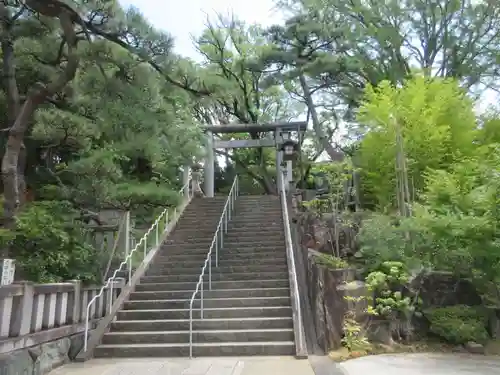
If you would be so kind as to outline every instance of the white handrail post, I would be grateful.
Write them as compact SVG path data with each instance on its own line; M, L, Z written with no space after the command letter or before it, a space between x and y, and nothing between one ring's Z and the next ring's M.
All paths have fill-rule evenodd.
M109 307L109 313L110 315L112 311L113 299L114 289L114 285L113 281L110 285L110 290Z
M220 248L222 251L223 247L223 236L224 232L223 228L221 228L220 233ZM222 225L222 222L221 223Z
M128 274L128 283L129 287L131 285L132 271L132 254L130 254L129 257L129 262L128 269L129 267Z
M204 288L203 284L204 284L203 276L202 275L201 290L200 289L201 297L201 305L200 318L203 319L204 317L204 305L203 301L204 297Z
M299 324L299 340L300 347L304 347L303 326L301 315L300 303L299 294L299 290L296 271L295 260L295 255L293 249L293 244L291 236L291 232L287 200L285 186L285 177L282 171L281 182L281 189L280 194L283 214L285 234L286 248L288 254L290 258L290 265L292 270L293 282L293 289L295 289L294 297L293 302L296 306L298 324Z
M218 229L215 234L215 254L216 266L218 269Z
M209 290L212 290L212 267L211 265L212 261L212 257L210 253L209 264Z
M86 309L85 321L85 325L84 344L84 352L88 351L87 350L88 343L89 327L89 304Z
M212 258L214 247L215 246L216 267L218 267L219 233L221 237L220 241L221 249L222 247L224 230L227 223L228 214L234 206L234 202L233 197L236 198L235 190L237 185L237 175L233 182L216 229L203 266L194 291L190 300L189 314L190 318L189 327L189 348L190 358L192 358L193 350L193 305L198 292L200 292L200 319L204 319L204 277L207 266L208 266L209 278L209 290L212 290Z
M193 350L192 346L193 340L193 301L191 301L190 306L190 312L189 316L190 320L189 325L189 358L192 359L193 355Z

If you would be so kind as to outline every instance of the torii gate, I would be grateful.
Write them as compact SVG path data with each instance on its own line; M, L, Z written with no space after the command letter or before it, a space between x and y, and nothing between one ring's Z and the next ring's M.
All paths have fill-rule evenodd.
M307 121L299 121L295 122L283 122L260 124L232 124L226 125L206 126L204 130L206 134L206 156L204 164L204 192L207 197L214 197L215 149L245 148L250 147L276 147L276 164L277 170L276 181L279 191L281 184L282 168L286 168L287 181L285 181L285 187L289 190L289 184L292 179L292 160L287 160L284 166L284 154L294 153L298 151L298 145L303 137L307 127ZM214 139L214 134L236 134L238 133L268 133L267 137L259 139L241 140L229 140L227 141ZM292 132L297 132L298 144L292 140Z

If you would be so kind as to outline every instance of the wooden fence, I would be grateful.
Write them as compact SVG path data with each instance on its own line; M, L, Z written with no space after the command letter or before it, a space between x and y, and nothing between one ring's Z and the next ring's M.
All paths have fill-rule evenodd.
M0 287L0 354L28 347L78 333L84 331L86 309L88 302L98 293L102 286L83 287L79 281L72 282L47 284L36 284L25 282ZM108 313L111 294L111 288L108 288L99 298L96 304L91 308L90 315L91 322L95 323ZM113 302L125 285L124 280L113 283Z

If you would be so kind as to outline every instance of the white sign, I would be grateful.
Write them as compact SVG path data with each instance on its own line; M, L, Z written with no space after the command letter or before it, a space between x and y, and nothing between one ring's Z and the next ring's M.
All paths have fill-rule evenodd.
M2 266L1 283L0 285L8 285L12 284L14 280L15 268L15 260L11 259L4 259L3 262Z

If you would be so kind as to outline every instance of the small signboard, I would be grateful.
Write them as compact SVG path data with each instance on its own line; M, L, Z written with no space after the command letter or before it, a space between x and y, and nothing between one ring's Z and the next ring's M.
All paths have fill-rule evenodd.
M3 259L2 265L1 282L0 286L8 285L12 284L14 280L15 268L15 260L11 259Z

